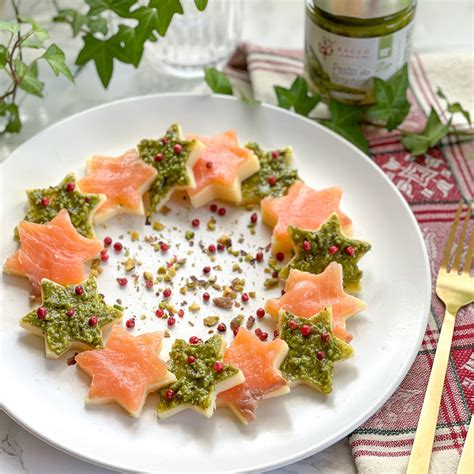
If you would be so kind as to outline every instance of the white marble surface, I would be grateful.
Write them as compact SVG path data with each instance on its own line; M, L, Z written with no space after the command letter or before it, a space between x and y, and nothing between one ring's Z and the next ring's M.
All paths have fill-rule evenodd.
M104 91L91 67L86 67L79 76L74 85L45 71L47 96L43 100L29 98L24 102L25 118L24 129L21 134L0 138L0 161L5 158L21 143L42 129L68 115L95 105L123 97L163 91L184 91L203 86L201 81L176 80L161 73L145 60L138 71L125 67L118 67L109 89ZM78 474L104 474L112 471L97 467L71 457L44 443L19 426L4 413L0 411L0 473L16 474L27 472L31 474L61 473ZM470 0L420 0L417 16L415 47L423 51L461 51L474 53L474 2ZM303 0L245 0L243 40L270 46L301 48L303 43ZM324 451L292 465L273 471L274 474L356 473L347 440L343 440ZM67 30L55 24L51 34L72 56L79 43L68 38ZM43 16L50 1L42 0L34 2L30 0L22 3L28 6L28 15Z

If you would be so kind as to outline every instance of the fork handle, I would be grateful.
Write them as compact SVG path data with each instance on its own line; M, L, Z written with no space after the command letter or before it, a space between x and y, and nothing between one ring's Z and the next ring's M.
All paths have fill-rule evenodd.
M445 376L449 358L451 345L455 322L455 316L456 312L451 312L446 308L445 315L429 380L423 403L421 412L407 469L407 474L421 474L428 473L436 428L442 394Z

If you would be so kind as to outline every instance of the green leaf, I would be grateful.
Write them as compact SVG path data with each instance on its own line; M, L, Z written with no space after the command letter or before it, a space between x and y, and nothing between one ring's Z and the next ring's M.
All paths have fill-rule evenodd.
M136 28L135 36L136 40L144 44L151 35L154 30L159 31L160 25L160 18L159 20L157 9L143 6L139 8L132 13L133 17L138 20L138 25Z
M14 133L18 133L21 129L21 121L19 115L19 111L17 105L13 103L8 104L4 101L0 101L0 117L5 117L8 113L7 123L4 129L0 133L1 134L7 132Z
M306 81L302 76L297 76L289 89L279 86L273 86L277 97L278 105L283 108L288 109L294 108L295 112L304 116L308 116L311 111L316 107L320 100L319 96L308 94L308 87Z
M18 23L10 22L8 22L0 20L0 31L5 31L9 32L13 34L17 34L19 31L19 27Z
M42 57L47 61L56 76L63 74L70 80L74 83L74 80L70 70L65 62L65 54L57 45L53 43L48 48Z
M40 43L42 43L47 39L49 38L49 34L46 29L41 26L31 18L22 18L23 21L31 25L32 29L34 35Z
M87 25L92 33L100 33L104 35L108 34L108 24L106 19L102 17L97 17L95 18L89 18L87 21Z
M453 114L459 113L463 115L466 120L469 124L470 125L472 124L470 115L469 111L468 111L462 107L462 106L459 102L451 103L450 103L448 99L441 89L439 87L437 90L437 95L441 98L447 102L447 111L452 114L455 115Z
M104 87L107 87L112 76L113 70L113 59L116 54L117 45L114 41L97 39L92 34L88 34L83 37L84 45L76 60L76 64L81 66L90 61L94 62L99 76Z
M359 123L365 112L363 107L344 104L331 99L329 103L329 108L331 115L331 120L322 120L321 123L325 126L331 129L351 142L367 153L369 153L369 148L367 140L361 130Z
M233 95L233 91L231 83L226 74L213 67L211 68L204 68L205 76L205 81L213 92L217 94L229 95Z
M449 133L450 122L447 124L443 124L434 108L432 107L424 129L420 134L408 132L404 132L401 140L406 149L416 156L425 153L430 148L434 146Z
M15 69L17 74L20 79L19 87L23 90L28 93L39 97L43 97L43 93L44 83L38 80L37 76L38 74L36 61L29 66L26 65L21 59L17 58L14 62Z
M208 0L195 0L195 4L198 10L201 11L205 10L206 6L207 8Z
M135 0L86 0L86 2L90 8L88 14L90 16L96 16L100 14L105 11L109 10L114 12L120 16L126 18L129 16L131 7L138 2Z
M388 130L391 131L403 122L410 109L410 104L407 99L406 94L409 85L408 76L408 68L407 64L387 81L378 78L374 78L374 91L376 99L376 103L367 109L367 115L368 119L376 123L385 125Z
M184 12L180 0L150 0L149 6L155 9L157 13L158 17L158 27L154 29L156 29L161 36L165 36L169 26L175 14L183 14Z
M119 61L133 65L138 68L144 49L144 44L140 38L137 38L136 30L135 29L125 25L120 25L117 34L109 40L113 46L115 44L115 56Z
M262 101L258 100L257 100L249 96L242 92L239 93L239 94L242 101L250 105L260 105Z
M8 50L4 45L0 45L0 69L3 69L5 66L8 60L8 56L9 56Z
M58 11L58 15L53 18L53 22L64 23L69 24L72 29L73 37L76 37L81 31L83 26L88 23L89 19L86 15L84 15L77 11L72 9L62 9Z

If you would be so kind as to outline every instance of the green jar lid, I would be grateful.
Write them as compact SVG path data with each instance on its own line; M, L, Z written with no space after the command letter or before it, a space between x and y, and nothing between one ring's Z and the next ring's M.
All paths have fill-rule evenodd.
M344 17L349 17L361 19L371 19L391 16L416 5L416 0L307 0L321 10L332 15Z

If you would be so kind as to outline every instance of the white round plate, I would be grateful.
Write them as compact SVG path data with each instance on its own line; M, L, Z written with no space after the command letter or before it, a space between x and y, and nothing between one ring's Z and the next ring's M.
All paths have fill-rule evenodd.
M158 95L115 102L78 114L49 128L18 148L1 167L2 179L2 263L16 248L12 230L24 215L25 189L55 185L71 170L80 177L84 172L86 158L93 154L116 155L136 145L141 138L158 138L171 123L180 122L186 132L211 135L229 128L236 128L242 143L254 141L269 149L292 144L299 176L316 189L339 184L344 190L342 209L353 219L354 237L369 240L374 249L360 261L364 272L362 298L368 305L367 310L347 321L353 335L354 358L336 365L333 393L328 397L304 387L296 387L290 394L261 403L254 424L242 426L227 409L219 409L210 420L190 410L160 422L155 415L156 395L150 396L140 420L129 418L117 405L84 407L84 399L90 379L75 366L67 366L65 357L55 361L44 358L43 340L19 328L18 319L30 310L29 287L24 279L2 275L2 369L2 404L5 411L28 430L63 451L97 464L123 471L190 471L211 472L264 470L288 464L328 447L359 426L387 400L401 382L412 363L422 340L429 310L430 288L428 260L420 231L407 204L389 180L369 158L335 134L305 118L268 105L250 106L230 97L185 95ZM270 230L259 222L255 237L248 234L249 211L227 206L227 216L218 219L218 229L212 234L204 226L211 215L207 207L196 212L179 202L172 202L173 213L157 216L167 226L162 235L173 245L167 255L188 256L188 262L178 275L201 274L201 267L209 262L197 245L201 238L207 244L225 231L233 233L235 243L242 232L246 240L234 246L253 252L259 244L263 246L270 241ZM109 302L121 297L127 308L125 317L138 316L134 334L167 328L165 321L152 316L159 298L144 289L120 288L114 278L124 273L116 268L121 259L111 251L111 257L97 283ZM137 229L142 237L153 232L142 218L125 216L112 220L108 228L97 227L99 237L124 235L123 241L135 256L139 244L131 244L126 231ZM258 297L241 310L247 316L263 305L265 298L277 296L279 289L268 292L263 289L263 264L252 266L245 262L241 264L248 291L255 290ZM188 312L171 332L173 336L208 335L201 317L218 313L212 305L204 306L198 296L187 295L188 304L197 300L203 306L198 316ZM145 270L155 271L166 257L142 244L140 274ZM182 235L196 216L202 221L192 249ZM224 270L218 273L219 283L229 282L235 275L230 270L232 261L219 254ZM174 301L177 305L183 298L175 287ZM272 331L272 323L266 319L262 325ZM235 311L231 315L220 313L228 324ZM165 355L173 339L166 339Z

